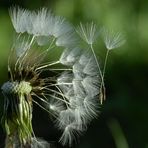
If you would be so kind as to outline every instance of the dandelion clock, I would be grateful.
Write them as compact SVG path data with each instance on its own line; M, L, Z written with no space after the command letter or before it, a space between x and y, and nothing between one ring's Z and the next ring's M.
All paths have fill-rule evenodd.
M10 51L10 55L8 59L8 71L9 77L8 81L3 84L1 88L4 97L3 114L1 122L6 134L5 148L51 148L50 143L37 138L33 130L32 122L33 114L33 106L35 105L49 114L48 118L52 117L52 121L57 129L62 132L59 142L65 145L72 146L77 139L87 128L92 119L98 116L100 107L105 97L105 92L104 75L108 53L111 50L120 46L124 43L124 37L119 33L113 33L103 28L103 29L98 30L97 26L93 23L81 24L77 27L75 27L62 17L53 15L50 11L45 8L40 9L37 11L31 11L17 7L15 7L10 9L10 15L12 23L16 33L16 36ZM98 41L98 37L102 37L103 37L107 50L104 66L101 67L94 49L94 43Z

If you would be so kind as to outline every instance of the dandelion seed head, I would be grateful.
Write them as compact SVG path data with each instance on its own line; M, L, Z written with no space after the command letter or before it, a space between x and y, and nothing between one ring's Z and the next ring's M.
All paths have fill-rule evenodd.
M32 88L30 84L30 82L21 81L17 89L16 88L16 92L21 92L23 94L29 94L31 92Z
M17 134L17 138L20 143L25 145L29 142L30 146L36 148L45 148L50 146L46 141L38 139L34 136L32 125L32 119L33 105L35 104L48 113L50 117L54 117L56 127L63 132L59 141L64 145L68 144L71 146L76 137L86 130L88 125L93 118L97 117L99 110L98 106L100 105L99 100L100 91L105 88L104 83L104 73L101 69L94 50L93 46L98 36L98 30L96 24L92 23L88 23L85 25L81 23L77 30L64 18L59 16L55 16L45 8L43 8L37 11L29 11L18 7L10 10L10 14L13 25L18 36L14 44L8 61L9 81L3 84L1 88L5 98L4 101L4 109L3 122L8 136L12 135L16 136L13 129L15 128ZM107 49L111 50L111 49L116 48L123 44L122 36L118 33L111 36L106 32L104 38ZM62 48L63 50L59 57L55 56L55 61L52 61L49 55L52 56L53 52L56 52ZM80 38L86 42L85 47L81 47Z

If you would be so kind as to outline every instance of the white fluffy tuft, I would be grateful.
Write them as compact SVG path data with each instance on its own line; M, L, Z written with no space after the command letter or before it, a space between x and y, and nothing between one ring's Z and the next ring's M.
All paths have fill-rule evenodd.
M30 18L31 12L27 10L17 7L13 7L15 8L11 8L10 11L10 15L12 22L13 25L17 33L23 33L27 31L32 29L32 20Z
M52 32L53 36L55 36L57 38L69 32L72 32L73 31L73 27L70 25L71 24L67 22L64 18L59 16L55 16L53 22L53 31Z
M58 37L56 43L57 46L70 47L72 47L77 44L78 41L75 33L73 32L68 32Z
M60 59L61 63L70 67L72 70L68 72L61 74L61 76L57 79L57 83L62 91L68 102L68 104L67 109L60 112L59 111L59 115L57 118L57 124L56 124L58 128L64 130L63 134L60 140L63 144L69 143L69 145L71 145L73 140L75 139L76 133L81 133L81 132L86 130L88 124L92 119L92 118L96 117L98 113L98 109L97 107L99 104L99 100L97 100L97 98L99 94L101 80L100 79L100 74L97 68L94 57L92 55L85 52L83 53L78 51L79 48L75 48L70 51L71 50L65 50L62 55Z
M55 16L45 8L43 8L36 12L36 11L31 12L27 10L17 7L13 7L15 8L10 9L10 14L13 25L17 33L22 33L27 32L27 33L37 37L41 36L41 38L38 38L37 42L41 45L44 44L44 40L46 42L48 38L44 38L44 36L53 36L57 39L56 44L58 46L70 47L75 44L77 43L76 33L74 33L74 29L72 25L63 18L64 17Z
M69 145L71 146L74 140L75 141L76 141L75 137L81 134L81 130L78 129L76 124L75 123L71 123L73 124L70 124L66 126L62 135L59 141L64 145L68 144Z
M75 62L79 59L80 53L81 52L80 48L79 48L75 47L77 48L74 48L70 49L72 48L64 50L60 58L60 62L64 65L66 65L70 66L74 65Z
M103 32L102 30L104 40L106 47L108 50L113 50L111 49L117 48L121 46L125 43L125 39L122 33L118 32L114 32L113 30L110 30L103 28Z
M82 81L83 87L84 87L87 94L93 97L94 96L98 95L99 93L100 84L99 83L100 79L99 81L98 77L94 77L86 76L88 77L84 78L83 83Z
M88 44L93 44L96 39L97 38L99 33L98 33L97 29L96 24L95 25L92 21L91 23L88 23L84 25L85 24L80 23L80 25L77 29L77 32L82 39Z
M33 27L31 32L30 33L36 36L47 36L49 35L47 29L48 31L48 17L52 17L51 16L50 12L49 14L46 8L43 8L37 12L32 13L32 18L31 18L33 23Z
M54 114L56 115L60 113L61 111L65 110L64 103L61 101L53 99L50 99L49 103L49 107L48 105L50 111Z

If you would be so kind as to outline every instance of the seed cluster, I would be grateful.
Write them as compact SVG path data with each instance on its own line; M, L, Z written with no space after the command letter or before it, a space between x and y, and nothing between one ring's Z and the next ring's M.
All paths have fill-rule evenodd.
M19 148L31 147L36 148L49 148L50 144L36 137L33 131L32 124L32 115L34 102L42 109L47 112L54 121L56 127L63 132L59 141L64 145L68 144L71 145L76 138L75 137L79 135L87 129L87 125L91 122L92 119L98 116L100 106L105 97L105 91L104 76L108 55L111 50L120 46L124 43L124 37L119 33L111 33L105 29L98 30L97 25L93 23L81 24L77 29L73 26L62 17L55 16L45 8L43 8L38 11L31 11L15 7L10 10L11 20L17 35L16 40L12 47L8 61L8 65L9 81L3 84L2 88L2 92L4 95L4 108L2 120L2 124L7 134L6 147ZM95 42L99 36L101 31L107 50L104 65L102 70L94 49Z

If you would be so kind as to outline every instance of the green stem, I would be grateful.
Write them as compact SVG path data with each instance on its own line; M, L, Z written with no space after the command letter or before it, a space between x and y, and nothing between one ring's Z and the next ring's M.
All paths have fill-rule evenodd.
M94 52L94 49L92 44L90 46L98 68L101 77L101 86L100 86L100 102L102 104L103 100L105 100L105 84L104 84L104 73L105 73L105 67L106 67L107 57L105 58L105 65L104 64L103 73L102 72L99 64L95 52ZM109 54L107 53L107 54ZM108 55L107 56L108 56Z
M104 78L105 73L107 62L107 61L109 53L110 50L107 50L104 63L103 72L102 76L104 80Z

